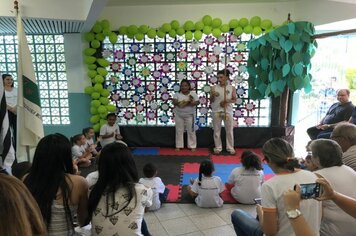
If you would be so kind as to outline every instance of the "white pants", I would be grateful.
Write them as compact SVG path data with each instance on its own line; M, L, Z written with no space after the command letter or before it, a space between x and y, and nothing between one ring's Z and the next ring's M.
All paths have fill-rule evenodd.
M176 135L176 148L183 148L184 146L184 136L183 136L185 129L187 132L187 147L190 148L196 148L197 143L196 139L196 135L194 127L194 121L195 119L193 114L191 115L184 115L182 116L176 113L175 117L175 121L176 127L175 125Z
M226 147L227 151L234 151L234 147L233 126L233 117L231 113L226 113L227 119L224 119L224 117L223 113L218 112L216 113L212 112L212 117L214 136L214 140L215 148L214 150L218 151L222 151L221 132L221 124L223 120L224 122L225 129L226 135Z

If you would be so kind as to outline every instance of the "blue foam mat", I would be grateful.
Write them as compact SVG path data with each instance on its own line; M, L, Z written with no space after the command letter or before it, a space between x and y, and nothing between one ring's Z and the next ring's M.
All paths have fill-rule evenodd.
M155 147L151 148L153 147L144 147L142 148L135 148L132 153L135 155L159 155L159 148Z

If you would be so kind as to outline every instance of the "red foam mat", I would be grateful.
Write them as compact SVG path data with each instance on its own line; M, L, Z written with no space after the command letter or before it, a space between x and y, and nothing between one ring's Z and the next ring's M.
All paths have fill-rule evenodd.
M172 155L177 156L209 156L210 154L209 149L205 148L198 148L194 151L192 151L189 149L182 149L178 151L175 150L175 148L160 148L159 153L159 155L168 156Z
M175 185L169 184L165 186L167 187L165 188L168 188L170 190L167 198L167 202L178 202L176 201L180 200L181 196L181 187L183 186L179 185Z

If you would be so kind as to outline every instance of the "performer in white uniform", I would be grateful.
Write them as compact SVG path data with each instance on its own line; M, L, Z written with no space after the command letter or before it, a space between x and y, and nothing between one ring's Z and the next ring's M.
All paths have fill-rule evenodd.
M187 147L194 151L197 145L195 129L194 128L195 119L196 105L199 104L198 98L196 93L189 90L191 89L189 81L183 78L180 85L180 92L173 95L173 104L176 106L174 110L175 114L176 132L176 149L178 150L184 147L184 142L183 135L185 129L187 132Z
M225 69L218 72L217 74L219 85L212 86L210 92L210 97L212 112L212 118L214 134L214 142L215 146L214 151L215 154L220 154L222 150L221 133L221 122L224 121L224 123L226 134L226 149L231 155L235 154L234 146L233 127L233 108L232 104L236 102L237 97L236 94L236 90L233 86L228 84L229 77L230 71Z

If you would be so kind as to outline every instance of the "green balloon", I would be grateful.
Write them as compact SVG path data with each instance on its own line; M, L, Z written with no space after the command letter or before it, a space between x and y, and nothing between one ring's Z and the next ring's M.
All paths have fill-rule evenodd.
M95 37L97 40L102 41L105 39L105 35L102 33L97 33Z
M85 93L90 95L91 94L94 92L94 88L92 86L88 86L86 87L85 87L84 91Z
M204 27L204 23L201 21L199 21L195 23L195 30L202 30Z
M156 30L151 28L151 29L148 30L147 35L150 39L154 39L156 36Z
M190 20L189 20L185 22L183 27L186 31L190 31L194 30L194 26L195 27L193 22Z
M238 28L239 23L240 22L236 19L233 19L229 21L229 27L235 29L237 26Z
M134 36L134 34L129 34L128 32L127 37L130 39L134 39L135 34Z
M108 72L105 68L100 67L99 66L96 70L98 74L100 74L101 76L105 76L109 73Z
M209 26L204 26L203 31L203 33L207 35L211 34L212 30L213 29Z
M92 42L90 43L92 48L95 48L96 49L100 47L100 42L97 40L92 40L94 41L90 41Z
M147 25L141 25L139 28L139 32L143 34L146 34L148 32L149 28Z
M101 21L101 25L103 29L110 29L110 24L108 20L105 19Z
M87 66L89 70L95 70L97 67L97 65L95 64L91 64Z
M84 54L87 56L92 56L96 51L96 49L90 48L85 48L84 50Z
M100 119L100 123L99 121L100 125L100 127L106 124L108 122L104 119Z
M109 41L113 44L115 44L117 42L118 38L119 37L115 34L117 33L111 32L109 36Z
M215 28L219 28L221 26L222 22L223 21L219 18L214 18L212 21L212 27Z
M100 130L100 126L101 128L100 124L96 124L92 126L94 127L93 128L95 132L99 132Z
M252 27L260 26L261 22L261 18L258 16L254 16L250 19L250 23Z
M191 31L187 31L186 33L185 31L185 36L186 40L192 40L193 38L193 33Z
M100 120L100 116L98 115L94 115L90 118L90 122L94 124L95 123L99 122Z
M250 25L246 25L248 26L244 27L243 31L245 32L243 33L250 34L251 34L253 30L253 27Z
M176 31L173 29L171 29L168 34L170 34L168 35L172 38L175 38L176 36Z
M95 39L95 37L94 33L90 32L88 32L84 34L84 37L87 42L90 42Z
M103 89L101 92L101 96L106 97L107 97L111 94L110 93L107 89Z
M116 110L116 106L109 104L110 105L106 105L107 110L110 112L115 112Z
M91 106L96 108L100 106L101 104L102 103L98 100L92 100L91 102Z
M111 63L107 60L102 58L98 58L97 61L100 66L104 67L104 68L109 66L110 64Z
M175 30L177 30L180 26L179 22L177 20L173 20L172 22L171 20L171 28Z
M134 34L138 33L138 29L136 25L130 25L127 30L127 33L132 35L136 35Z
M108 29L104 29L103 32L104 37L105 36L109 36L110 35L112 31L111 31Z
M94 78L95 83L103 83L105 79L104 78L104 77L100 75L96 75ZM95 99L97 99L96 97Z
M242 18L239 20L239 24L242 28L248 25L249 23L248 19L246 18Z
M127 27L125 26L121 26L121 28L120 26L118 30L120 35L126 35L128 31Z
M196 30L194 33L194 37L197 41L201 40L202 36L202 32L200 30Z
M94 115L98 114L97 108L92 106L91 108L90 106L90 112L93 116Z
M171 29L171 25L168 23L164 23L161 28L160 30L166 33L168 33Z
M212 30L212 32L213 36L217 38L221 36L221 30L218 28L216 28Z
M184 28L181 27L176 30L177 35L181 36L185 34L185 32Z
M258 36L262 34L262 30L261 27L257 26L255 28L254 26L252 33L256 36Z
M222 24L220 28L223 33L229 32L230 28L228 24L223 24L223 26Z
M97 75L97 71L95 70L89 70L87 73L87 74L89 78L93 78Z
M272 23L271 20L267 19L266 19L262 21L261 24L261 28L265 30L271 28L272 27Z
M202 20L205 26L211 26L212 22L212 17L209 15L205 15Z
M106 113L107 111L106 107L102 105L100 105L97 109L99 113Z
M99 22L95 23L95 24L92 29L93 32L98 33L102 32L103 29Z
M92 99L99 99L100 97L100 93L96 92L93 92L91 95Z
M106 105L108 105L110 101L107 97L100 97L99 102L100 100L101 104Z
M239 26L234 29L234 33L236 36L240 36L243 32L243 31L242 27Z
M106 119L107 117L107 112L103 113L100 113L99 115L102 119ZM106 106L105 107L106 109Z
M164 38L166 33L160 30L157 31L157 36L160 38Z
M93 64L96 60L96 58L92 56L85 56L84 58L84 62L87 64Z
M94 90L97 92L101 92L103 89L103 85L100 83L96 83L94 86Z
M142 33L137 33L135 36L136 40L141 41L144 39L144 34Z

